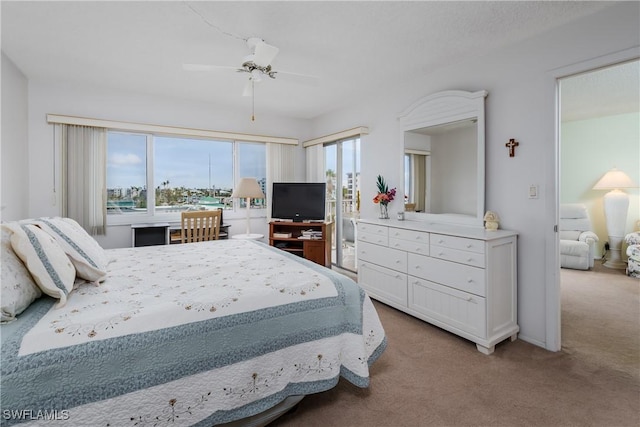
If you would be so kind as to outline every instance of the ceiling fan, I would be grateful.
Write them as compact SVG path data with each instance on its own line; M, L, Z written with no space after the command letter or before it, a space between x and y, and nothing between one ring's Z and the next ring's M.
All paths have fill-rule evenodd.
M221 69L233 69L238 72L247 73L249 78L245 85L243 92L243 96L254 96L254 84L260 82L265 78L276 79L276 75L280 76L284 76L291 81L307 85L317 85L318 78L315 76L279 71L275 71L272 67L271 63L279 52L279 48L268 44L261 38L253 37L246 40L247 45L252 53L245 57L240 67L220 66L216 65L196 64L183 64L183 69L189 71L209 71Z

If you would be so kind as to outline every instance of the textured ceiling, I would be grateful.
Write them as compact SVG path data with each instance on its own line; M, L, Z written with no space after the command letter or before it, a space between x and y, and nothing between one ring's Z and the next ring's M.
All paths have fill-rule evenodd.
M2 50L29 78L90 84L131 91L247 108L251 100L241 96L247 75L229 69L206 72L184 71L182 63L198 63L238 67L249 52L243 39L258 36L281 50L272 64L275 70L318 76L316 86L302 84L281 74L276 80L263 81L256 86L256 109L290 117L313 118L335 109L353 104L373 89L419 79L466 56L484 54L611 6L611 2L437 2L433 1L393 2L176 2L124 1L94 2L2 2Z
M640 61L629 62L562 79L560 84L561 102L562 107L561 114L562 121L568 121L633 112L638 112L640 108Z

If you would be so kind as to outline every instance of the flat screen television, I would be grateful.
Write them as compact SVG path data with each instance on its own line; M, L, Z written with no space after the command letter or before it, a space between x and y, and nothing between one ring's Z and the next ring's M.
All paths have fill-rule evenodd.
M325 209L326 183L277 182L279 183L273 183L272 202L272 219L291 220L295 222L306 221L324 221L325 217Z

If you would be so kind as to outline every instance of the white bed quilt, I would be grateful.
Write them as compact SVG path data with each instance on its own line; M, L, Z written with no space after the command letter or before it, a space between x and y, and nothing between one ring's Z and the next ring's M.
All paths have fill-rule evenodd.
M65 308L54 309L40 300L21 326L13 326L9 338L3 337L2 392L3 409L17 410L13 417L2 417L2 425L40 425L69 423L82 426L198 425L209 426L259 413L291 395L307 394L330 389L341 376L361 387L369 385L368 367L386 347L385 333L369 298L355 283L337 273L265 245L250 241L231 240L203 243L110 250L107 281L98 286L88 283L80 285L70 296Z

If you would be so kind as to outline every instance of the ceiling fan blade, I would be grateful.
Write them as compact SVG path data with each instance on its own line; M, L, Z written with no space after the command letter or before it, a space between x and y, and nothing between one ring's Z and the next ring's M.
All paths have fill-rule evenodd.
M277 70L275 73L276 79L303 85L317 87L320 83L320 78L317 76L295 73Z
M265 41L260 40L255 46L254 59L254 64L264 67L271 65L271 63L278 53L279 49L264 42Z
M211 71L225 69L237 70L239 67L226 66L222 66L202 64L183 64L182 66L184 70L189 71Z

